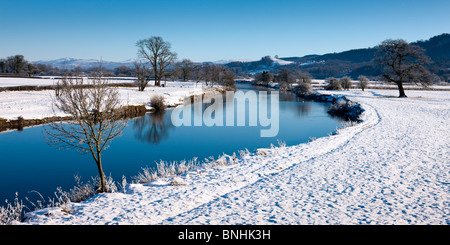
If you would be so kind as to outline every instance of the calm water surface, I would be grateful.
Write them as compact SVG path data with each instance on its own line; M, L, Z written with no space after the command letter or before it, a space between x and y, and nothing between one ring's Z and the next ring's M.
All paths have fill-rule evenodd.
M143 117L128 120L128 126L123 130L123 135L113 141L103 155L103 168L106 175L110 175L119 182L124 174L129 182L144 166L152 167L161 160L172 161L189 160L197 156L199 160L212 156L216 158L223 153L232 154L246 148L252 151L258 148L269 147L271 143L277 146L277 140L285 141L288 146L306 142L312 137L321 137L326 136L342 125L339 120L328 115L326 111L328 105L323 103L305 102L291 94L280 94L279 115L279 132L276 138L260 138L260 131L263 127L258 126L254 127L209 127L205 126L195 127L176 127L171 124L171 109L162 114L157 115L149 113ZM43 125L31 128L26 128L20 132L16 131L0 133L0 205L4 204L3 199L12 200L17 191L21 200L27 195L30 199L38 198L37 194L29 191L37 191L45 197L54 197L54 193L59 186L67 191L75 185L74 175L78 174L84 181L88 181L93 176L97 176L97 168L90 155L81 155L75 150L58 150L51 147L47 144L43 136ZM268 90L241 84L237 88L243 90Z

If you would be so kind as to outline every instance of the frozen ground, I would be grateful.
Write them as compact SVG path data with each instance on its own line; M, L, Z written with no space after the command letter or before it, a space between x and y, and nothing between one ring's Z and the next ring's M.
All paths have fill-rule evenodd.
M261 150L257 153L245 154L234 161L227 156L230 165L212 168L202 168L188 172L178 177L161 179L145 184L128 184L121 193L99 194L81 203L73 204L71 214L65 214L57 209L45 209L29 214L28 224L450 224L450 160L449 156L450 134L450 93L446 91L407 91L408 98L398 99L396 90L370 90L365 92L355 91L321 92L347 95L349 99L358 101L365 110L362 123L339 130L339 134L318 139L306 144ZM170 185L175 180L179 185Z
M43 90L41 91L8 91L0 92L0 118L9 119L17 119L20 115L25 119L41 119L47 117L55 116L52 109L52 97L54 94L54 90ZM151 97L156 94L162 94L165 98L165 103L169 106L173 106L181 104L184 98L194 95L203 93L208 88L204 88L201 83L189 82L167 82L167 87L157 87L149 86L142 92L137 91L137 87L121 87L117 88L121 99L122 105L148 105ZM53 85L58 79L39 79L17 78L0 78L0 88L3 84L5 87L12 84L15 86L22 85ZM57 116L66 116L66 114L60 111L55 111ZM122 80L118 79L114 79L110 82L125 82ZM150 80L149 85L155 82ZM129 80L127 82L134 82Z

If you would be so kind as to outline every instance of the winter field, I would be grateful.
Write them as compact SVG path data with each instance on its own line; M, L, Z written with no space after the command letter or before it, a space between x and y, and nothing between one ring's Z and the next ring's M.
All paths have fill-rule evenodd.
M450 224L450 159L449 155L450 135L450 93L446 91L406 91L408 98L399 99L397 90L376 90L324 91L319 93L342 95L361 104L365 110L361 123L338 130L337 134L317 139L305 144L290 146L277 146L251 153L243 151L235 157L226 156L180 175L162 178L143 184L128 184L119 192L98 194L82 203L69 203L63 208L46 208L27 214L28 218L23 224L249 224ZM12 103L1 92L1 117L13 117L7 103ZM121 94L130 93L129 100L135 103L134 92L121 89ZM40 115L44 112L25 114L28 108L23 108L24 115ZM187 87L183 93L192 93ZM36 98L45 98L43 93ZM18 96L32 96L16 94L14 98Z

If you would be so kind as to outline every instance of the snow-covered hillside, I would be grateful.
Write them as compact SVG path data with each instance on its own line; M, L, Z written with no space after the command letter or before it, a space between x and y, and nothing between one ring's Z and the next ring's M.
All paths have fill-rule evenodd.
M33 224L450 224L450 157L449 153L450 137L450 94L446 91L407 91L409 98L398 99L396 90L369 90L365 92L353 91L320 91L326 93L342 95L361 104L365 111L362 116L362 123L339 130L338 134L323 138L304 144L260 150L256 153L244 154L235 158L225 157L229 165L212 168L200 168L176 177L159 179L146 184L129 184L120 193L99 194L81 203L73 204L70 215L55 209L46 209L31 213L26 223Z
M255 60L247 59L232 59L230 60L220 60L213 62L212 63L220 65L224 65L233 62L240 62L244 63L249 62L256 62L260 60L260 59ZM288 65L296 62L291 61L288 61L280 59L275 58L271 58L271 59L275 64L284 65Z

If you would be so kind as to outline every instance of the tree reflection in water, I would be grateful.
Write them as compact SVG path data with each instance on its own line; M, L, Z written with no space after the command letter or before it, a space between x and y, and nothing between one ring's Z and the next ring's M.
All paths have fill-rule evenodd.
M170 129L174 127L170 121L171 120L165 120L166 111L156 111L158 112L149 113L142 117L134 119L134 123L133 126L136 130L136 138L143 141L147 142L151 144L158 144L164 139L168 137Z

